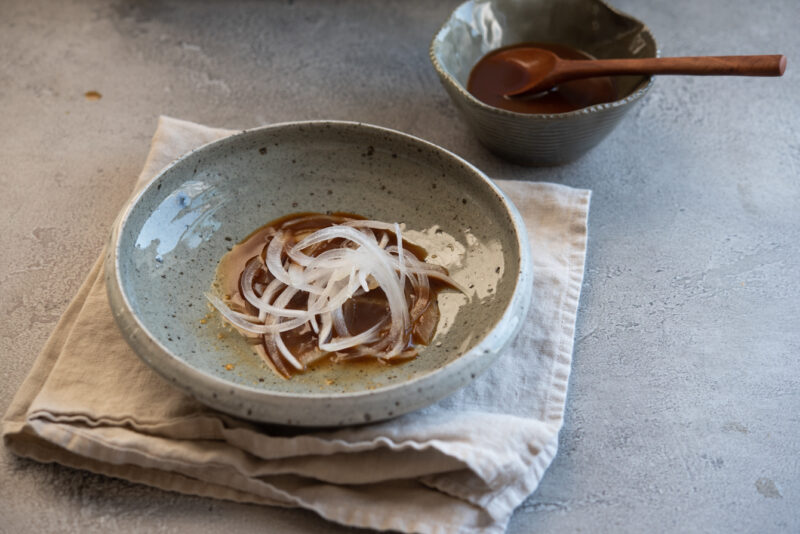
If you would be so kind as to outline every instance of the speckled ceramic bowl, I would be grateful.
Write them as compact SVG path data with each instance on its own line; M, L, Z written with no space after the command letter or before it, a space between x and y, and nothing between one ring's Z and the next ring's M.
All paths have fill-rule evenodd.
M530 165L555 165L572 161L587 152L609 134L628 110L645 95L652 84L651 78L646 76L617 77L617 86L623 98L614 102L597 105L566 113L552 114L524 114L503 110L484 104L465 91L470 71L480 58L494 49L522 42L545 42L567 45L584 51L597 58L657 57L657 45L648 28L641 22L612 8L600 0L469 0L458 7L435 36L430 47L430 58L445 88L480 142L499 156L518 163Z
M464 160L428 142L391 130L349 122L308 122L277 125L244 132L199 148L171 164L123 209L112 235L105 269L112 310L124 336L140 357L160 374L201 401L224 412L259 421L303 426L334 426L386 419L423 407L467 384L494 361L515 335L528 308L532 292L532 264L526 232L516 208L486 176ZM224 326L217 313L210 311L203 294L210 290L218 262L231 246L267 222L292 212L332 210L358 213L371 218L407 223L405 237L425 247L434 260L448 266L454 278L474 291L471 300L452 290L438 295L442 314L435 338L414 361L394 366L328 365L285 381L274 376L239 335Z

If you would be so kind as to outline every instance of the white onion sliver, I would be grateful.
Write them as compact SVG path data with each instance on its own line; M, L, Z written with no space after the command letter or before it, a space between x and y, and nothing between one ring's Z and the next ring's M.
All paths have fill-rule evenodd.
M308 315L306 311L281 308L269 304L269 302L279 288L281 282L277 279L272 281L265 289L261 297L256 296L252 288L252 282L255 272L260 267L254 262L247 266L242 276L243 297L252 305L258 309L262 313L286 317L307 317ZM259 314L259 320L263 322L264 318Z
M291 280L281 261L281 256L284 248L285 240L285 232L279 231L270 242L267 247L266 260L265 264L272 275L285 284L290 285Z
M327 342L330 339L332 331L332 318L330 313L326 313L321 316L321 323L319 335L319 340L320 344Z
M299 370L304 370L304 366L288 349L280 336L280 332L276 332L273 336L278 349L290 364ZM291 287L286 287L277 298L274 305L282 307L287 305L298 291L298 289ZM286 323L279 322L278 326Z
M341 338L335 338L327 343L320 343L319 347L323 350L330 352L335 352L370 342L375 340L375 337L384 323L381 321L369 329L359 334L353 336Z
M469 301L471 297L471 292L448 275L443 267L418 260L415 256L408 251L404 251L404 255L407 273L422 274L441 281L463 293ZM389 252L398 252L397 247L391 246L386 249ZM394 258L394 263L399 270L399 262Z
M403 252L402 235L399 223L394 223L395 232L397 241L397 253L399 266L399 277L402 284L406 276L405 262L405 258Z
M235 311L229 308L222 300L215 296L210 294L206 294L207 298L211 303L223 316L229 323L235 327L250 333L257 334L269 334L291 330L307 322L307 318L301 317L277 324L260 324L251 322L252 317Z
M292 354L286 346L279 332L274 337L278 348L281 353L295 368L299 370L303 370L304 368L303 364Z
M352 220L344 223L340 226L348 226L356 228L368 228L388 231L393 232L395 231L395 223L387 223L382 221L370 220Z
M340 307L332 311L333 326L336 331L340 336L349 338L350 334L345 322L343 313Z

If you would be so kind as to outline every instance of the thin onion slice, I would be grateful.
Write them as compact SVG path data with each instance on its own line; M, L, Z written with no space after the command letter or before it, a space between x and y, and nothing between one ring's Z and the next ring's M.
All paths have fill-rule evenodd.
M257 317L247 315L233 310L229 307L220 299L214 295L210 294L206 294L207 298L211 303L223 316L232 326L253 334L269 334L292 330L304 324L308 320L303 317L294 319L278 324L261 324L253 322Z
M350 337L334 338L330 341L326 343L320 343L319 347L324 350L330 352L336 352L356 346L374 341L377 335L384 323L384 320L376 324L372 327L359 334Z

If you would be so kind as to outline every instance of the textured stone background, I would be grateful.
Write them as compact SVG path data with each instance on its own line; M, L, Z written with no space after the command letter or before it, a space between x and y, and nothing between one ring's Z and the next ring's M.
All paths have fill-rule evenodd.
M504 163L487 152L469 135L427 61L428 42L455 2L334 2L86 1L2 0L0 4L0 311L0 410L5 410L51 330L99 252L143 162L159 113L234 129L287 120L324 118L362 120L419 135L466 157L495 178L550 181L593 189L589 253L566 417L559 454L536 493L515 513L509 532L739 532L800 532L800 362L800 274L797 236L800 231L800 33L798 0L616 1L614 5L648 22L665 55L785 53L790 67L782 80L660 77L648 97L603 144L577 163L557 168L529 169ZM215 531L346 532L308 512L248 506L181 496L65 468L16 459L3 449L0 453L0 532ZM103 94L98 102L83 98L90 89Z

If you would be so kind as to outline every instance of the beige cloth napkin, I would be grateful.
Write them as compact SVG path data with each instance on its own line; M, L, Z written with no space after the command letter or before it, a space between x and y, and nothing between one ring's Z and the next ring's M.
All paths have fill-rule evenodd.
M120 336L109 309L100 258L59 322L5 416L3 434L6 446L14 453L43 462L53 462L184 493L245 502L311 509L327 519L347 525L421 533L503 532L514 508L533 492L556 453L570 369L576 315L584 267L590 192L552 184L498 181L526 219L535 262L535 288L532 306L524 329L509 351L468 387L424 410L380 424L329 431L296 431L252 424L215 412L170 386L141 362ZM162 117L137 188L145 185L165 164L193 148L232 132Z

